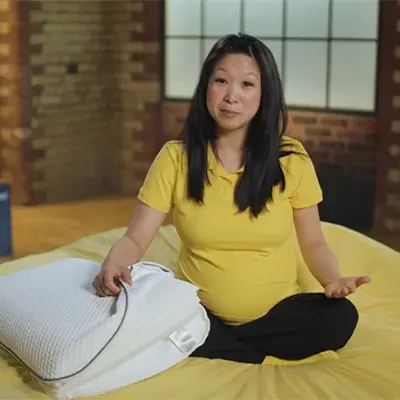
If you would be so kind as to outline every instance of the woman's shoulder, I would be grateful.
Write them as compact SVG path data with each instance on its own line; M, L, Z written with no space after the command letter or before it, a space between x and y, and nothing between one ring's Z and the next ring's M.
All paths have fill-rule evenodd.
M322 193L317 174L314 164L304 145L298 140L289 136L285 136L282 140L283 150L289 152L281 158L281 164L286 180L286 190L290 197L294 208L301 208L316 204L320 202L322 198Z
M297 156L301 155L304 156L304 155L308 156L308 153L301 141L293 137L289 136L286 134L282 136L281 142L282 146L282 150L285 150L291 152L291 155Z
M158 153L157 158L168 159L176 163L178 163L182 158L183 153L184 155L184 146L182 141L177 139L173 139L166 142L165 142L163 146L161 148Z
M178 139L171 139L167 141L166 141L164 145L162 146L170 150L178 152L183 152L184 149L184 145L182 140Z
M282 138L282 145L281 149L284 153L280 160L282 166L284 171L288 177L300 178L304 170L310 167L313 167L313 163L311 158L308 152L305 147L301 141L290 136L284 135Z

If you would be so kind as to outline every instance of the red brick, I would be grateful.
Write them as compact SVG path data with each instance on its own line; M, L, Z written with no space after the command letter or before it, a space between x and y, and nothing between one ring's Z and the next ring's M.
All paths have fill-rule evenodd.
M31 67L31 71L32 75L42 75L44 72L44 66L42 65L34 65ZM35 87L37 87L36 85Z
M341 141L331 140L321 140L319 143L319 147L325 149L332 151L338 151L345 149L345 143Z
M9 21L12 14L10 11L0 11L0 21Z
M400 145L400 135L398 134L396 135L391 135L391 138L390 143L392 144L396 144Z
M11 43L14 39L15 34L11 31L6 34L0 34L0 44L6 44Z
M349 143L348 145L348 149L354 151L354 152L367 153L374 152L374 148L367 144L363 143Z
M34 35L42 33L42 29L44 24L39 22L29 22L29 23L26 27L27 32L31 35Z
M346 119L342 117L332 118L334 117L322 117L324 118L320 118L319 123L322 125L327 125L333 127L347 127L349 123L350 122Z
M314 151L310 151L310 156L313 161L314 164L315 162L315 165L323 165L330 164L332 159L332 153L328 151L324 150L326 151L317 150L319 151L312 150Z
M29 49L30 55L35 54L41 54L42 52L42 44L31 44Z
M132 80L155 81L159 80L161 75L161 71L160 58L159 54L141 54L134 53L132 56L132 62L143 62L143 72L132 72Z
M31 12L32 11L41 11L42 9L42 1L38 0L21 0L26 2L27 3L23 6L26 7L27 11Z
M354 118L349 121L349 126L350 130L359 131L375 132L376 130L376 121L373 119L360 119Z
M132 12L132 21L138 23L143 23L143 33L138 32L136 38L138 38L142 41L159 41L161 36L161 15L163 15L161 11L162 1L156 0L147 0L143 2L143 12Z
M294 116L290 118L291 122L295 124L310 125L316 124L317 122L317 118L313 116Z
M137 18L136 23L142 24L138 26L140 26L141 30L137 30L133 32L132 33L132 41L153 42L154 42L158 41L161 35L161 33L159 29L157 29L159 25L159 22L155 21L153 22L153 26L149 26L148 27L147 22L143 23L144 22L138 19Z
M22 143L21 147L22 155L24 159L24 162L28 164L32 164L37 161L41 159L45 156L45 151L42 149L33 149L31 140L27 140Z
M358 175L364 177L368 177L373 178L376 174L376 167L374 166L364 165L366 166L358 165L354 165L350 166L344 167L344 172L348 174L354 175Z
M13 62L13 61L18 59L19 55L19 50L17 44L18 43L14 41L16 40L13 40L9 42L10 46L9 53L7 54L0 53L0 64L8 64Z
M0 76L0 87L9 84L10 80L9 79L2 76Z
M306 127L305 130L306 135L312 137L330 137L332 134L331 130L329 128L317 127Z
M315 149L317 146L317 145L316 141L309 139L302 141L302 143L306 149L307 151L311 151Z
M45 172L42 170L38 170L34 168L34 164L31 164L33 165L25 169L26 175L29 181L32 182L40 182L44 181L45 177Z
M31 191L27 205L36 205L41 204L46 202L46 192L42 189L38 190L37 188L35 191Z
M305 129L305 125L297 124L290 123L287 128L286 133L287 135L296 139L298 139L303 140L305 135L304 136Z

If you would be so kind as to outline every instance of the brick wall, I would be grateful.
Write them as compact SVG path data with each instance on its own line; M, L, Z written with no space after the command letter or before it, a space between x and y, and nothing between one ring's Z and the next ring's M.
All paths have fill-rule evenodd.
M19 43L18 69L21 73L19 100L25 112L2 127L2 148L10 149L18 133L20 145L24 148L23 159L14 161L14 166L6 165L2 172L2 179L12 180L13 188L20 186L26 191L24 197L17 191L13 197L15 203L57 202L98 195L110 192L129 194L135 193L153 155L151 143L159 127L159 65L156 61L159 55L159 26L160 8L158 2L128 1L13 1L17 12ZM8 110L2 105L2 113Z
M24 113L23 102L20 101L23 90L24 79L20 69L20 58L24 55L20 53L20 24L18 2L11 0L0 0L0 177L6 181L12 181L13 196L23 202L29 200L29 194L25 184L27 177L23 160L24 145L23 147L25 132L22 128L21 121L24 117Z
M381 1L381 23L380 40L382 44L380 51L380 63L379 68L381 72L378 83L378 89L379 103L377 113L378 145L376 202L374 230L380 233L400 236L400 1Z

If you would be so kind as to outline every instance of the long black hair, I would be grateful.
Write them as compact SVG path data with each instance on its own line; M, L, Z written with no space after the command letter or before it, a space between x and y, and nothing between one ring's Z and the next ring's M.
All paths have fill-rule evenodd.
M228 54L245 54L255 59L259 66L261 73L261 100L259 109L249 125L244 145L244 170L236 185L234 200L240 213L248 209L253 217L257 217L266 207L268 202L272 200L273 187L281 184L281 190L285 189L285 177L280 164L280 158L293 152L287 149L282 143L282 137L286 130L288 118L283 90L277 66L273 55L267 46L255 37L244 34L238 35L228 35L218 40L214 45L204 61L196 89L190 103L189 111L180 136L183 142L188 161L188 198L198 203L203 203L204 187L209 181L207 172L208 164L207 156L209 142L213 145L217 138L216 123L207 110L206 100L208 83L217 63Z

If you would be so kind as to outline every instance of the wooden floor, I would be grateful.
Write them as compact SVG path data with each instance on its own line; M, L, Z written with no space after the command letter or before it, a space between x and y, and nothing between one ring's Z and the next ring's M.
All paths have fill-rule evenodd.
M114 228L126 226L134 210L135 202L134 198L103 198L98 199L52 205L45 205L30 207L14 206L12 210L12 219L14 251L14 259L31 254L45 252L70 243L83 237Z
M60 246L66 245L85 236L111 229L126 226L134 210L135 202L134 198L104 198L56 205L47 205L31 207L14 206L12 210L12 217L14 252L14 258L19 258L30 254L46 252ZM400 238L376 238L386 244L400 251Z

